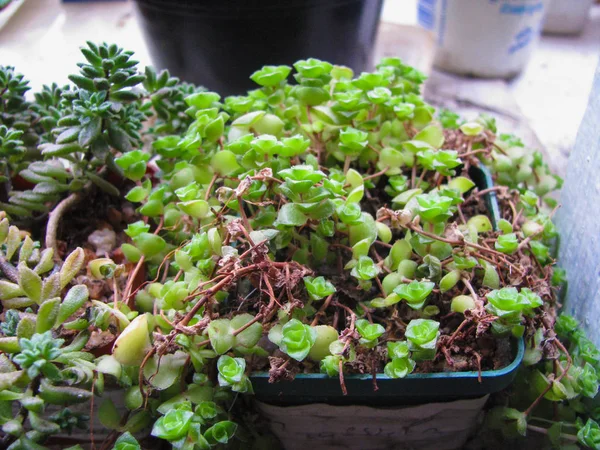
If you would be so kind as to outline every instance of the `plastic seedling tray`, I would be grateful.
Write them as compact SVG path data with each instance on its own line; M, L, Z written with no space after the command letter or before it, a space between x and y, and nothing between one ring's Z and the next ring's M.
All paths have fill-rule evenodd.
M512 343L514 359L509 365L501 369L484 371L452 372L410 374L401 379L390 378L381 373L377 374L376 381L378 389L374 390L373 378L371 374L355 374L343 376L348 393L345 397L341 391L339 378L316 373L296 375L294 381L286 382L269 383L269 374L265 372L257 372L250 376L257 400L271 404L288 405L297 405L310 403L383 405L403 405L473 398L500 391L509 386L514 379L523 358L525 348L523 339L512 339Z
M380 406L391 405L404 405L475 398L503 390L511 384L523 359L525 349L523 339L511 339L513 361L505 367L497 370L458 372L424 373L411 374L401 379L393 379L380 372L376 376L377 390L373 389L375 385L372 374L351 374L343 376L349 395L343 396L338 377L330 377L321 373L298 374L292 382L269 383L269 374L265 372L255 372L250 376L257 400L275 405L297 405L315 403L325 403L337 405L352 404L359 404ZM481 191L493 186L491 174L487 168L482 166L469 168L469 175ZM494 230L499 219L499 208L495 192L491 190L484 198Z

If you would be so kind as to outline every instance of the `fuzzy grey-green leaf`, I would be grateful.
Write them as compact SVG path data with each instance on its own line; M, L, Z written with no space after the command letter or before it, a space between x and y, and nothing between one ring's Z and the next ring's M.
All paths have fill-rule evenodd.
M37 317L36 330L37 333L43 333L49 330L53 327L56 322L59 310L60 304L60 298L56 298L50 299L43 302L38 311Z
M52 248L46 248L41 252L39 261L33 270L40 275L49 271L54 267L54 263L53 259L54 251Z
M19 252L19 262L27 262L27 261L30 257L33 251L34 247L34 243L32 239L28 236L26 236L22 243L21 248Z
M6 300L21 296L25 294L19 285L5 280L0 280L0 300Z
M5 254L7 259L10 260L21 243L21 239L20 235L19 230L16 226L9 226L8 233L5 244L6 244L6 249Z
M55 297L59 295L61 290L60 279L60 273L54 273L44 279L42 286L42 300L43 300Z
M31 338L36 332L36 320L35 316L29 315L24 315L20 320L17 327L17 337L20 339L26 338L27 339Z
M69 255L66 259L60 271L60 285L61 289L67 286L67 285L75 276L80 271L83 266L85 258L85 254L82 248L78 247L72 252Z
M18 284L28 297L37 303L41 303L42 295L42 280L40 276L31 269L24 264L26 263L20 263L18 266Z
M5 218L0 221L0 244L4 242L6 239L8 235L9 227L9 223L8 219Z
M59 308L56 324L57 326L63 323L82 306L89 299L89 292L87 286L83 285L75 285L68 292Z
M93 117L87 124L82 127L78 137L78 142L81 147L86 147L99 137L102 130L102 119L99 117Z

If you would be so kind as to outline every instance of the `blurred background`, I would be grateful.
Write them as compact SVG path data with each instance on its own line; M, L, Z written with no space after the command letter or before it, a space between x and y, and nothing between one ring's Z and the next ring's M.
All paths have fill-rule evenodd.
M290 63L298 59L312 56L351 66L356 71L367 70L383 56L398 56L429 75L425 93L427 100L437 106L450 108L469 118L483 111L497 117L500 131L518 133L527 144L545 151L552 167L560 174L565 174L566 161L587 103L600 49L600 7L591 0L524 0L507 2L503 0L290 0L283 2L261 0L196 1L138 0L118 1L0 0L0 64L14 66L29 79L33 92L48 82L66 83L81 57L78 49L86 40L113 42L136 53L136 58L143 64L169 68L173 74L223 93L240 93L252 85L245 82L252 72L265 64Z

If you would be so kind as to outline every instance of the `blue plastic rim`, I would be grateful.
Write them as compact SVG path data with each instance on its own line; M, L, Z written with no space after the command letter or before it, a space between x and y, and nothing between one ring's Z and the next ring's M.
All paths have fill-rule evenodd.
M348 393L345 397L342 391L339 378L317 373L298 374L293 381L283 381L269 384L269 374L265 372L255 372L250 375L256 399L263 402L280 405L299 405L315 403L326 403L336 405L358 404L378 406L406 405L481 397L507 388L515 378L525 352L525 344L523 339L511 339L514 359L508 366L495 370L460 372L419 373L409 375L404 378L390 378L382 373L377 373L374 381L372 374L351 374L343 376Z
M522 361L525 349L523 338L516 340L516 348L517 352L513 361L508 365L500 369L484 371L480 372L476 371L452 372L421 373L411 374L400 380L413 379L438 379L442 378L477 379L487 377L502 377L508 375L517 369ZM296 379L308 379L319 380L332 378L325 374L319 373L309 373L307 374L300 374L296 375ZM371 374L351 374L343 376L345 380L370 380L373 378ZM393 380L398 383L399 378L392 378L382 373L378 373L376 377L377 381L384 380ZM268 372L254 372L251 377L269 377Z
M293 405L314 403L390 405L424 403L434 401L448 401L460 399L480 397L491 393L498 392L508 387L514 379L524 356L525 346L524 339L511 339L514 358L510 364L500 369L483 371L423 373L410 374L400 379L391 378L382 373L377 373L374 382L372 374L350 374L343 376L348 393L347 397L342 394L339 377L330 377L321 373L298 374L293 381L283 381L269 384L269 372L254 372L250 377L258 400L274 404Z

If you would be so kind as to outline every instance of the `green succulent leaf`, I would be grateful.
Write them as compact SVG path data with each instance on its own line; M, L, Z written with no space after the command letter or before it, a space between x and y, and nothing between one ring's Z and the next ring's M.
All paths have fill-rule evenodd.
M139 443L129 432L125 432L116 440L114 446L114 450L141 450L141 447Z
M253 73L250 77L253 81L262 86L274 86L280 83L285 80L291 71L291 67L283 65L279 66L265 66L261 69Z
M414 309L421 309L424 305L428 297L431 293L435 285L433 282L427 281L420 281L414 280L407 284L401 284L394 289L394 293L398 295L401 299L405 300L410 307Z
M307 220L306 216L301 210L297 204L291 203L287 203L280 209L276 220L275 225L296 226L301 226L305 224Z
M425 360L434 358L439 334L439 322L429 319L415 319L410 321L407 327L405 335L408 341L409 348L412 352L413 358L416 360Z
M39 304L42 299L42 280L40 276L31 269L24 263L20 263L18 267L18 281L21 289L30 299Z
M321 276L315 278L306 276L303 280L306 288L309 295L312 300L320 300L331 295L337 291L334 285L323 277Z
M416 200L418 205L417 212L422 219L428 222L437 223L445 221L452 215L451 205L452 207L452 198L434 193L432 194L421 194L416 196Z
M18 341L21 352L14 357L14 361L22 368L27 370L27 374L31 379L35 378L41 373L52 378L56 378L55 367L51 362L59 357L62 352L60 348L64 341L61 339L54 339L50 331L40 334L35 334L30 338L22 338Z
M155 422L151 432L152 435L165 440L171 441L175 441L185 436L190 426L193 416L193 412L180 409L171 410L161 417Z
M408 357L404 357L402 358L393 358L391 362L387 363L384 369L385 375L391 378L404 378L414 370L416 363Z
M317 334L316 330L312 327L303 323L296 319L292 319L283 326L282 331L282 338L279 346L282 352L284 352L297 361L301 361L305 359L310 351L316 340Z
M61 325L80 308L82 307L89 297L89 292L86 285L76 285L71 288L60 305L56 321L57 325Z
M579 443L587 447L596 449L596 448L600 447L600 427L597 422L591 419L588 419L584 426L579 429L577 433L577 436Z
M215 424L204 432L204 436L208 442L212 445L223 444L227 444L229 440L233 437L237 429L237 425L233 422L229 421L220 421Z
M495 249L503 253L510 254L514 253L517 249L519 244L515 233L508 233L510 234L500 235L497 239L495 245Z
M362 319L356 320L356 328L359 333L361 337L360 342L365 345L369 346L373 346L376 342L379 337L385 332L385 328L382 325L370 323L368 320Z
M388 342L387 344L388 356L392 359L405 358L410 355L410 350L407 342L403 341L398 341L394 342Z
M351 275L356 278L363 281L367 281L372 279L376 277L381 271L381 270L373 261L370 257L366 256L361 256L358 260L356 264L351 271Z

